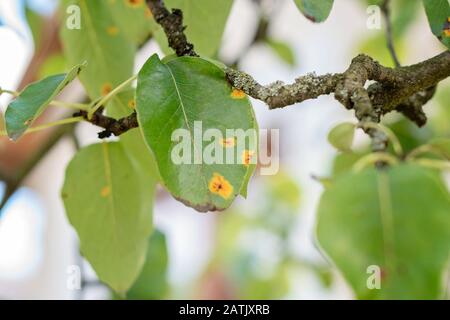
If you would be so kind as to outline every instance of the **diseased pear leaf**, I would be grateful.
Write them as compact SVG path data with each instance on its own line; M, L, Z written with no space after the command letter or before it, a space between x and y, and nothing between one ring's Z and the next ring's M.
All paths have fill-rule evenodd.
M225 79L225 72L215 65L201 58L189 57L176 58L164 64L155 54L148 60L139 73L137 92L137 111L139 124L146 142L154 154L163 183L175 198L199 211L223 210L229 206L237 195L245 190L248 178L255 170L257 151L257 127L251 105L243 92L232 88Z

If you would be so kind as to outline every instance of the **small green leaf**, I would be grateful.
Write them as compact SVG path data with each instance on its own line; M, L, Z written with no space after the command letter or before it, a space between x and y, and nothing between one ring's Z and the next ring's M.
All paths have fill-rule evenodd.
M154 187L142 186L141 174L120 143L115 142L91 145L79 151L67 167L65 180L62 192L62 196L69 221L77 232L80 242L80 250L95 270L100 280L106 283L117 292L123 294L128 290L137 278L144 264L147 248L148 238L152 229L152 210Z
M80 13L81 23L80 29L70 29L63 23L61 28L61 38L63 45L65 55L69 63L75 64L81 61L87 61L88 65L84 71L79 77L86 90L90 98L93 100L105 95L118 85L132 76L134 63L134 58L136 51L136 46L131 39L128 39L125 33L114 20L110 11L108 1L66 0L61 3L63 3L63 9L70 5L75 5L79 7L81 11Z
M266 42L268 45L280 59L286 63L291 66L295 66L296 62L295 59L295 55L292 49L287 43L280 41L272 39L267 39Z
M450 49L450 4L448 0L423 0L424 7L428 17L429 23L433 33L446 47Z
M138 278L126 295L128 299L139 300L152 300L165 298L168 290L167 272L168 264L168 255L165 235L159 231L155 230L149 240L145 264L144 265Z
M165 3L168 8L174 8L181 9L183 13L183 23L186 27L185 33L190 41L195 45L195 49L197 53L203 56L212 57L216 54L222 41L222 37L229 14L234 0L222 0L218 1L204 0L164 0ZM162 47L167 47L167 41L166 37L160 35L164 32L160 29L155 38Z
M319 23L325 21L328 17L331 11L333 6L334 0L294 0L296 4L299 9L305 16L305 17L314 22Z
M6 124L6 128L8 135L11 139L16 140L30 127L35 120L46 108L51 102L69 83L75 79L84 66L85 65L77 65L68 73L51 76L27 86L20 94L20 95L11 102L8 107L5 114Z
M342 123L333 128L328 135L328 139L331 145L332 145L337 149L343 152L350 152L353 142L355 131L355 125L351 123Z
M435 170L426 169L416 165L401 165L382 170L369 169L356 173L341 174L324 193L321 199L318 211L317 235L320 244L326 254L330 257L354 290L358 298L365 299L436 299L440 298L444 288L442 277L448 262L450 250L450 195L442 179ZM374 273L375 268L379 271L378 275Z
M164 65L155 54L146 63L139 73L137 92L137 107L138 119L145 141L154 153L163 183L176 199L200 211L223 210L231 204L237 194L241 193L256 166L255 161L257 154L257 127L252 108L248 99L243 92L231 88L226 80L224 71L213 64L200 58L184 57L171 60ZM248 135L236 133L230 137L226 130L239 130ZM203 139L203 135L208 132L221 135ZM226 161L226 154L235 153L230 161ZM239 142L243 140L245 144Z

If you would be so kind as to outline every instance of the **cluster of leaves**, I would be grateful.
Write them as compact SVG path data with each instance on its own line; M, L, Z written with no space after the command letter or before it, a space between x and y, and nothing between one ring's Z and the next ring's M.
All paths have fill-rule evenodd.
M228 208L238 194L245 195L248 182L255 168L253 164L227 165L197 163L176 165L169 159L173 148L172 133L177 129L184 128L193 136L194 121L202 121L204 130L211 128L219 129L226 136L225 129L258 129L249 100L230 86L220 65L208 59L215 57L233 1L187 0L165 0L167 6L183 9L187 35L201 57L168 57L162 60L156 55L150 57L138 73L136 90L132 87L134 59L138 48L151 34L165 52L169 53L163 31L158 27L144 1L116 0L66 0L61 8L76 4L81 10L81 30L62 27L61 36L67 61L76 66L68 73L49 77L27 87L8 107L5 118L7 134L16 141L27 130L59 92L78 75L91 101L89 112L93 112L101 100L109 116L117 118L136 112L140 127L123 134L117 142L106 141L83 148L74 157L67 169L62 195L69 220L78 233L82 253L92 265L100 279L117 292L135 297L161 297L165 287L164 280L159 284L157 293L147 293L145 282L150 278L163 279L167 260L164 237L153 230L151 213L156 185L160 183L177 199L199 211L220 210ZM449 161L449 140L439 140L413 151L407 164L402 161L405 155L362 158L355 164L356 168L381 160L390 162L391 166L385 170L363 169L336 175L322 197L318 217L318 240L325 251L339 268L360 297L390 298L395 297L437 298L441 292L440 279L448 257L450 239L448 214L450 206L450 196L437 171L424 166L446 167L435 159L416 157L423 151L435 151ZM447 0L423 0L433 32L448 47L448 26L449 8ZM327 18L333 6L333 0L294 0L300 11L312 21L321 22ZM330 135L330 142L343 151L350 151L355 126L346 124L334 129ZM370 265L382 266L386 284L379 293L370 292L365 285L366 269ZM190 152L191 159L199 157L196 146ZM209 143L202 141L198 148L202 151ZM218 183L222 186L216 190L210 186Z

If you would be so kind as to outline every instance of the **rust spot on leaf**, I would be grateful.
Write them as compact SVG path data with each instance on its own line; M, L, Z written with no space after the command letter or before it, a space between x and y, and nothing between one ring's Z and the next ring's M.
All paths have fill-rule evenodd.
M24 125L27 126L29 126L32 122L33 119L31 117L29 120L28 118L25 122L24 120Z
M134 7L138 7L142 5L143 4L143 0L125 0L125 1L129 6Z
M233 89L231 93L231 97L234 99L242 99L246 97L246 95L244 91L237 89Z
M218 195L224 198L225 199L227 199L232 195L233 191L233 186L221 175L217 173L214 173L209 183L209 190L213 193Z
M231 138L222 139L220 142L221 145L226 148L234 147L236 143L236 139L235 137L231 137Z
M131 99L128 103L128 107L132 109L135 109L136 105L135 99Z
M107 33L112 36L114 36L118 34L119 32L119 28L116 26L111 26L107 28Z
M101 91L101 95L104 96L108 94L112 91L112 85L110 83L106 83L102 86Z
M108 186L106 186L102 188L100 193L102 197L106 197L109 196L109 195L111 191L110 187Z
M149 19L153 17L153 15L151 11L147 6L145 9L145 18Z
M243 154L242 155L242 162L245 166L249 166L251 162L254 155L254 151L248 150L244 150Z
M448 17L443 29L444 34L446 37L450 37L450 17Z

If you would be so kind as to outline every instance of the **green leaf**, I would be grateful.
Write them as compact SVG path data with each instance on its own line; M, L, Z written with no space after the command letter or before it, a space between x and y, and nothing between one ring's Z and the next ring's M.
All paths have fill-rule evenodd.
M450 250L450 195L443 181L436 171L413 165L400 165L383 170L367 169L357 174L352 173L339 176L324 193L319 204L317 232L319 242L322 248L333 261L354 290L358 298L367 299L440 299L443 289L442 277L448 261ZM373 284L369 266L379 266L381 274L380 289L369 289L368 283Z
M165 235L159 231L155 230L149 240L146 261L138 278L126 295L128 299L139 300L152 300L165 298L168 290L167 272L168 262L168 255Z
M267 39L266 42L268 45L280 59L286 63L291 66L295 66L296 62L295 59L295 55L292 49L287 43L280 41L272 39Z
M196 52L202 56L213 57L217 52L220 46L226 23L233 4L233 0L222 0L218 1L204 0L164 0L165 3L168 8L174 8L181 9L183 13L183 24L187 27L185 32L190 42L194 43ZM164 32L160 29L155 38L163 48L167 46L167 39L160 35Z
M355 125L351 123L342 123L333 128L328 135L328 139L331 145L332 145L337 149L343 152L350 152L353 142L355 131Z
M136 47L132 41L126 37L125 31L120 29L114 20L108 8L109 4L105 1L71 0L65 0L64 5L78 5L81 11L81 29L70 29L64 24L62 24L61 37L66 57L71 64L87 61L88 65L80 78L87 91L90 98L95 99L108 93L114 88L132 75L134 63L134 56L136 51Z
M430 26L434 35L448 48L450 49L450 4L448 0L422 0L426 11Z
M139 73L137 91L137 108L138 120L146 142L154 153L163 183L176 199L200 211L222 210L228 207L245 186L247 177L253 173L256 165L252 162L243 164L242 159L247 155L252 154L251 160L257 159L257 126L249 100L241 91L232 89L225 79L225 73L215 65L201 58L183 57L172 60L164 65L155 54L146 63ZM207 141L202 141L202 135L209 129L218 129L213 133L218 133L222 137L214 137ZM247 138L236 133L237 139L226 133L226 129L232 130L239 129L245 131L249 130ZM225 164L226 153L235 153L231 164ZM217 150L217 163L212 163L211 157L203 157L214 153L212 149ZM238 140L245 140L245 147ZM223 158L218 155L223 152Z
M115 142L91 145L79 151L67 167L65 180L62 192L62 196L69 221L76 230L80 240L80 250L95 270L100 280L106 283L116 292L124 294L131 286L138 277L145 260L148 238L152 229L152 210L154 186L150 188L148 184L143 188L139 170L130 159L120 143Z
M108 6L119 30L122 30L126 37L138 45L143 43L150 35L158 29L158 26L154 20L151 12L144 0L112 0Z
M11 139L16 140L32 125L35 120L46 108L51 102L69 83L75 79L84 66L85 65L78 65L66 74L60 74L48 77L42 80L29 85L9 104L5 114L6 128L8 135Z
M299 9L305 16L305 17L314 22L318 22L319 23L325 21L328 17L331 11L333 6L334 0L294 0L296 4Z

